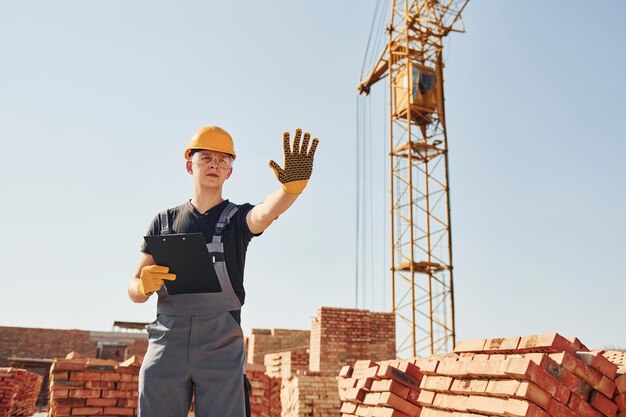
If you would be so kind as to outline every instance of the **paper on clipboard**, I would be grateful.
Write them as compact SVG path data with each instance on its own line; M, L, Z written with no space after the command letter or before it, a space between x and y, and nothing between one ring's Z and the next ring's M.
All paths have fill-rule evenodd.
M175 234L148 236L144 236L147 246L157 265L169 266L169 272L176 274L176 279L172 281L165 281L165 285L169 294L212 293L222 291L216 272L211 262L208 250L202 233L193 233L189 234Z

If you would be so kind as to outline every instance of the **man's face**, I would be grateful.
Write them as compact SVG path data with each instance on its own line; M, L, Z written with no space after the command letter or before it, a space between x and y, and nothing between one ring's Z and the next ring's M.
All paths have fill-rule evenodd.
M229 178L232 172L232 158L229 154L214 151L203 150L195 152L192 156L191 161L187 161L187 169L189 173L193 175L196 181L199 181L200 184L209 187L221 187L227 178Z

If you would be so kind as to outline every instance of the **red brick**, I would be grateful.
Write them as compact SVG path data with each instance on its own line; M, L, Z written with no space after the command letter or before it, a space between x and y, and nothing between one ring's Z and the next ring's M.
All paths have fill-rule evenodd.
M102 390L101 398L133 398L133 392L129 391L105 390Z
M70 372L69 380L74 381L99 381L101 378L101 373L99 372L84 372L72 371L74 372Z
M452 384L453 378L445 376L433 376L429 375L424 377L420 385L420 388L429 390L438 391L448 391Z
M578 396L572 395L567 403L567 407L576 413L579 417L603 417L603 415L592 407L589 403Z
M386 405L404 413L410 416L418 416L420 411L420 407L405 400L399 397L392 393L386 392L381 393L379 403L383 405Z
M485 339L473 339L471 340L462 340L458 342L454 348L454 353L471 352L482 352L485 345Z
M505 371L508 361L506 360L476 360L469 363L467 367L467 375L476 378L483 378L502 377L506 376Z
M101 393L101 390L93 389L78 389L74 390L69 390L68 397L71 398L99 398Z
M438 359L432 358L416 358L412 360L417 367L418 367L423 374L428 375L436 375L437 368L440 362Z
M374 381L371 387L371 391L380 392L392 392L402 398L407 398L410 389L402 384L392 380L381 380L379 381Z
M491 397L471 395L468 400L466 407L467 411L486 414L490 414L503 415L506 409L506 405L508 401L506 398Z
M410 388L418 388L420 385L420 383L415 377L393 367L385 364L380 366L376 375L379 379L385 378L389 378L394 380Z
M432 406L435 407L452 411L456 411L463 412L468 410L470 396L462 395L457 395L442 393L436 393Z
M506 407L503 415L509 417L550 417L549 414L536 405L525 400L509 399L506 404ZM558 415L558 417L566 417L564 416Z
M102 415L103 413L103 408L99 407L75 407L74 409L73 407L71 414L74 415Z
M116 385L116 389L119 390L130 390L128 391L134 390L138 390L138 383L130 382L117 382Z
M107 414L115 415L120 416L133 416L135 411L131 408L113 407L105 407L104 409L104 413Z
M53 405L51 409L52 414L56 416L70 416L72 407L71 406L67 406Z
M65 381L69 380L69 372L67 371L58 371L60 372L55 372L52 377L53 380L62 381L60 380L65 380Z
M340 412L344 413L353 414L356 410L358 405L355 403L347 402L343 402L341 407Z
M339 373L339 376L344 378L348 378L351 377L353 369L352 366L346 365L342 367Z
M418 398L418 403L423 406L425 406L433 404L436 394L434 391L430 391L422 389Z
M382 407L371 407L369 411L368 417L410 417L410 416L392 408Z
M616 377L615 381L617 392L622 393L626 392L626 374L624 374Z
M578 349L576 345L557 333L546 333L548 334L543 334L527 336L521 338L517 351L521 353L534 352L541 352L556 353L564 351L575 353Z
M514 397L516 393L520 387L521 382L517 380L508 379L510 380L499 380L483 381L488 382L484 392L491 394L495 396Z
M614 380L617 372L617 366L612 363L599 352L576 352L576 357L585 363L608 377L609 379Z
M486 392L489 380L468 379L454 379L452 385L449 390L453 393L462 394L477 394Z
M113 406L117 405L117 399L113 398L88 398L86 401L86 405L88 406L103 407L109 406Z
M440 410L432 408L423 408L420 417L451 417L453 416L453 412L450 411ZM456 417L457 413L454 413Z
M520 337L512 337L510 338L498 338L486 339L483 351L487 353L514 353L518 346L521 339Z
M85 381L84 387L88 389L115 389L116 387L115 382L111 381Z
M616 395L613 399L613 400L616 404L618 407L619 411L623 411L626 410L626 392Z
M535 383L525 381L521 383L518 389L515 394L515 397L521 399L526 399L543 408L544 410L548 408L551 400L551 395L539 387Z
M363 402L364 404L373 405L377 405L379 402L380 397L381 393L379 392L370 392L365 395Z
M71 360L58 360L53 363L50 372L55 373L61 371L83 371L86 367L84 360L77 360L79 361Z
M114 373L102 373L101 376L101 380L104 381L110 381L115 382L120 381L121 377L120 374Z
M595 409L599 411L603 414L608 417L613 417L617 414L618 409L617 405L598 391L593 391L589 398L589 402Z
M133 380L133 374L129 373L123 373L121 374L120 375L120 382L132 382Z
M51 389L50 392L50 397L53 401L54 400L61 398L68 398L68 390L66 389Z
M549 414L553 416L564 417L578 417L575 412L571 410L563 404L559 402L552 398L548 406L547 410Z
M355 388L358 380L354 378L345 378L341 379L341 377L338 382L338 388L343 389L351 388Z

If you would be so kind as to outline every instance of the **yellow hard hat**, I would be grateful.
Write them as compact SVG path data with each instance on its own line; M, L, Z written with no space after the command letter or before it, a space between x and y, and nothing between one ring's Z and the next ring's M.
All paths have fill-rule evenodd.
M195 149L210 150L225 153L231 155L235 160L236 156L233 140L231 136L224 130L216 126L209 126L199 129L190 141L185 151L185 158L189 160L190 158L191 151Z

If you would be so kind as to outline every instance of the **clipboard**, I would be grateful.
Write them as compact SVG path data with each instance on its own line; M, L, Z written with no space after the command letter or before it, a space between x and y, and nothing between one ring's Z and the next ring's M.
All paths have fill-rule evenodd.
M202 233L193 233L189 234L176 234L144 236L147 246L157 265L169 266L169 272L176 274L176 279L172 281L165 280L165 287L170 295L197 293L213 293L222 291L217 274L211 262L207 246Z

